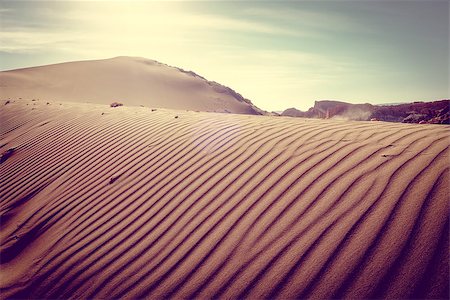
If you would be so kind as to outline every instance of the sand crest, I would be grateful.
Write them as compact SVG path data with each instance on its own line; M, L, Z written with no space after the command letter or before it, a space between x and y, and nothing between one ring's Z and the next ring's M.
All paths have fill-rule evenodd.
M2 153L14 149L0 164L1 263L0 274L0 298L8 298L234 298L449 298L448 265L449 126L343 121L210 113L137 107L68 103L45 100L16 100L6 105L0 102L0 149Z
M137 106L156 107L230 113L251 114L261 114L265 113L232 89L212 81L207 80L196 73L167 65L153 60L137 57L127 57L123 56L109 59L71 62L35 67L26 68L0 72L1 92L2 98L44 99L48 101L66 101L107 104L118 102L126 106Z

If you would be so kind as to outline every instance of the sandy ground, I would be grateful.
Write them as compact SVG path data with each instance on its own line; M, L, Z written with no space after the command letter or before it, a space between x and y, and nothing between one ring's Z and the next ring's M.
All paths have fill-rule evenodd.
M136 57L118 57L110 59L72 62L13 70L0 72L1 99L11 98L36 99L53 102L62 101L109 104L115 101L122 103L126 106L140 106L157 107L175 109L182 109L217 112L224 112L248 114L260 114L260 110L230 89L219 84L211 82L195 74L148 59Z
M106 105L67 103L46 100L32 101L28 99L0 105L0 149L4 154L0 168L1 259L0 278L0 298L229 298L414 298L448 298L449 200L449 126L326 120L211 113L143 107L110 107Z

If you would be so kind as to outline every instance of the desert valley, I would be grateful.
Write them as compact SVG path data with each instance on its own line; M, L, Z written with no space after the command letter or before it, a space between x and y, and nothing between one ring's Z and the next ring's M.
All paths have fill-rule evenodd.
M322 299L403 298L449 298L449 218L449 124L411 124L377 121L353 121L348 110L336 104L326 112L317 102L315 108L291 117L265 112L233 90L191 72L142 58L120 57L113 59L68 63L0 72L1 98L0 231L0 299L93 299L138 298L161 299L214 299L307 298ZM428 120L439 117L448 121L448 99L438 103ZM337 111L345 111L336 119Z

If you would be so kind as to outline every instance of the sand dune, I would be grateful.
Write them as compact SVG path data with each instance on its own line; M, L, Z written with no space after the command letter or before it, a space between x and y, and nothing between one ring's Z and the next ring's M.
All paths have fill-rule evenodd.
M137 107L112 108L103 105L21 100L0 107L2 153L14 149L0 165L1 260L0 281L1 298L204 298L414 298L448 298L448 264L449 126L400 124L377 122L360 122L206 113Z
M21 69L0 72L0 82L2 98L44 99L48 101L68 101L107 104L117 101L127 106L145 106L178 109L249 114L260 114L264 112L256 107L249 101L231 89L214 82L209 81L195 73L166 65L153 60L136 57L118 57L110 59L73 62Z

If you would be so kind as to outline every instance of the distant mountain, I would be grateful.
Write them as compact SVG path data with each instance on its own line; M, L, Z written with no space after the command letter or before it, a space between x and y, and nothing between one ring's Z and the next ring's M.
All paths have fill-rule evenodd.
M289 108L280 113L281 116L300 117L309 117L306 112L304 112L295 108Z
M250 100L246 99L230 88L215 82L209 81L193 72L170 66L149 59L134 57L117 57L112 59L72 62L13 70L0 72L1 98L35 98L47 100L53 100L77 102L88 102L106 104L116 101L129 106L136 106L140 105L153 107L246 114L264 114L265 112L253 105Z
M394 122L417 123L450 124L450 115L449 111L450 105L450 100L446 99L432 102L418 102L390 105L353 104L339 101L329 100L316 101L314 106L305 112L292 108L287 109L280 115L285 116L311 118L339 118L351 120L376 120Z

